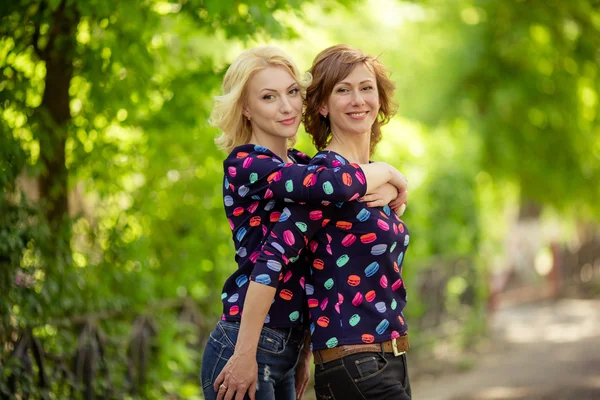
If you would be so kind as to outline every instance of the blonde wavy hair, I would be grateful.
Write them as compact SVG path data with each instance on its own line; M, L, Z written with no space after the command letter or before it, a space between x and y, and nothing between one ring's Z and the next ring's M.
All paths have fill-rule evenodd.
M222 95L214 97L215 103L209 121L211 125L221 130L221 134L215 139L217 147L229 153L237 146L249 143L252 133L250 121L243 116L243 109L247 100L248 83L254 74L266 68L274 66L285 68L301 87L301 95L305 99L306 90L312 79L309 73L301 74L292 59L279 48L270 46L261 46L242 52L229 67L225 75L222 86ZM295 136L290 139L289 147L295 143Z

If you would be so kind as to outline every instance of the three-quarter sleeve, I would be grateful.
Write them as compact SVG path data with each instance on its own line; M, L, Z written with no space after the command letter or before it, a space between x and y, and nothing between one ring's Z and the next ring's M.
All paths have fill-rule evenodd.
M282 212L280 218L269 235L261 251L257 256L256 262L251 276L251 280L268 286L277 287L282 276L282 272L291 260L298 256L304 247L309 246L309 241L318 231L329 223L333 205L329 206L322 204L289 204Z
M315 202L326 201L337 202L354 200L366 194L366 182L364 174L359 165L350 163L341 158L330 167L319 165L303 165L292 163L284 163L270 151L264 147L252 145L238 147L225 161L225 185L242 198L251 198L255 200L270 199L286 200L300 202Z

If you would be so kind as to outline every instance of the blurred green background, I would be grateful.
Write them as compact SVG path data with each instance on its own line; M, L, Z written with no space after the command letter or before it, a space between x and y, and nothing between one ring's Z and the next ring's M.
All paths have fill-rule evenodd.
M4 0L1 6L0 49L0 212L0 392L64 398L72 389L84 396L109 393L116 398L200 398L199 369L203 342L220 315L220 289L234 267L230 232L221 206L222 154L212 142L217 133L206 121L225 70L241 50L261 44L278 45L292 55L302 70L308 69L316 53L330 45L344 42L381 57L397 86L398 114L386 128L374 159L392 163L410 179L409 205L404 217L412 236L404 270L410 297L407 312L418 345L426 352L436 340L434 332L449 315L457 322L457 345L467 347L485 331L491 277L514 266L511 244L522 221L537 226L530 261L543 260L550 244L580 242L597 230L600 213L600 9L597 1L399 0L340 1L108 0ZM428 289L439 299L439 320L424 322L430 314ZM311 155L316 151L302 131L297 147ZM439 285L429 285L434 274Z

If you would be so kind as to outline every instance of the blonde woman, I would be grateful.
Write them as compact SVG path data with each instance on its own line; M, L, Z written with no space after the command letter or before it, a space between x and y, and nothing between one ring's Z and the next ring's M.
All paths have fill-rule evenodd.
M222 294L223 314L207 343L203 358L201 376L205 399L242 399L247 394L252 399L293 399L302 395L309 375L308 362L310 351L304 345L307 328L305 309L305 289L310 269L302 256L285 260L296 265L283 275L281 263L269 263L268 268L273 274L253 274L254 266L263 244L277 221L286 221L285 204L298 203L338 203L360 199L380 206L393 199L393 206L400 207L406 200L406 179L397 171L386 163L334 165L330 169L307 166L311 158L287 146L293 143L302 116L304 92L310 81L310 76L302 76L291 59L275 47L260 47L243 52L231 65L224 78L222 95L217 97L210 121L223 132L215 142L230 155L225 159L223 191L225 212L231 228L236 254L235 259L238 267L225 282ZM380 187L380 191L364 196L368 192ZM263 298L274 299L264 303ZM298 365L301 352L304 356Z

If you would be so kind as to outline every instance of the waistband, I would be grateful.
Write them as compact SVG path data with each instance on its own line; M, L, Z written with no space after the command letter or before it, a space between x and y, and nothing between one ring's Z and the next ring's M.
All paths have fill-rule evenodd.
M340 359L353 354L368 352L387 353L392 353L397 357L407 352L410 348L408 334L396 338L385 342L369 344L363 344L343 345L328 349L319 350L313 351L314 361L315 365L321 365L328 362Z
M302 340L307 331L304 326L286 327L277 328L273 327L263 326L261 331L261 335L277 335L286 341L293 340ZM217 323L220 325L239 330L241 324L240 321L233 321L221 320Z

